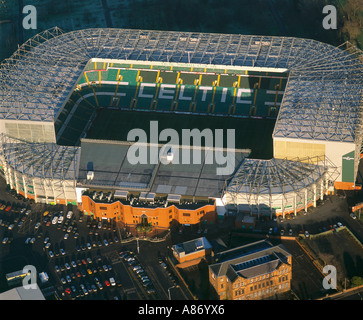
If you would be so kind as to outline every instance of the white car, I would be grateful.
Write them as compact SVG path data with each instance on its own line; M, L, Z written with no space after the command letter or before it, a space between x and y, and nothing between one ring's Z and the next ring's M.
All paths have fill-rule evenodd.
M73 214L73 212L72 211L68 211L67 216L65 216L69 219L71 219L71 218Z
M10 224L8 228L10 230L12 230L14 228L14 224Z
M60 216L58 219L58 224L61 224L62 223L64 218L62 217L64 216Z
M350 213L350 215L352 219L356 219L357 218L355 214L354 213Z
M111 286L115 286L116 284L115 280L112 276L109 280L110 280Z
M343 227L343 224L341 222L337 222L338 227Z
M58 218L56 215L52 220L52 224L56 224L58 222Z
M310 237L308 236L310 236L308 231L305 231L305 237L308 238Z

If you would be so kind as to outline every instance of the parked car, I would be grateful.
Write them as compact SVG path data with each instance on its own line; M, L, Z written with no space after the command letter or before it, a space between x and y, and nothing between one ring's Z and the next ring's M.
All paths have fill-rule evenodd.
M71 219L71 218L73 214L73 212L72 211L68 211L67 216L65 216L69 219Z
M115 279L113 277L109 277L111 278L109 279L111 284L111 286L115 286L116 284Z
M350 213L350 217L353 219L356 219L357 218L355 214L354 213Z
M62 223L64 219L65 218L61 215L60 215L57 222L58 224L62 224Z

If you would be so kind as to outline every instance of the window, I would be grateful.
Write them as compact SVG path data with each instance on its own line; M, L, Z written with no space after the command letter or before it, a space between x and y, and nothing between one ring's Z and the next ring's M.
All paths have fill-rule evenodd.
M188 216L189 218L190 214L191 213L183 213L183 216Z

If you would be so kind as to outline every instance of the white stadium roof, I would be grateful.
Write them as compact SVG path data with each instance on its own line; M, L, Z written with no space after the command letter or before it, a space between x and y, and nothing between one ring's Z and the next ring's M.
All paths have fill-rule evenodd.
M92 58L184 63L241 67L282 68L288 69L290 74L275 129L274 136L284 137L354 142L361 119L361 107L363 75L362 62L362 52L348 44L338 47L312 40L288 37L254 36L246 35L116 29L92 29L80 30L64 33L58 28L53 28L37 35L26 42L8 59L0 67L0 119L12 119L53 121L80 76L87 62Z
M194 64L209 66L221 66L235 68L271 68L288 70L289 77L274 130L274 137L307 139L331 141L353 142L360 147L362 140L362 101L363 77L362 52L348 43L338 47L312 40L288 37L255 36L249 35L115 29L93 29L79 30L65 33L57 27L43 32L28 40L9 58L0 65L0 119L54 122L84 69L90 59L105 59ZM282 161L280 165L275 160L262 163L265 169L291 167L290 162ZM260 161L251 159L244 162L251 165L251 170L262 167ZM53 154L48 146L33 145L26 148L28 150L41 148L46 153ZM280 174L273 170L268 170L272 184ZM2 151L10 158L17 151L12 147L12 152ZM48 167L47 161L43 161L35 161L42 166ZM292 165L297 172L305 167L301 166ZM306 179L317 179L307 172ZM78 156L77 150L73 148L70 154ZM292 185L295 181L288 181L287 185ZM21 164L26 168L31 168L26 164ZM68 162L73 164L71 156ZM264 175L266 171L262 171L260 177ZM321 170L316 165L317 173Z

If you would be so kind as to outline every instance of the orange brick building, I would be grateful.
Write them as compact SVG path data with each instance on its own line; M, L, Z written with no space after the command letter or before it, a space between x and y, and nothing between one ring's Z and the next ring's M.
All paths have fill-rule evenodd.
M211 285L221 300L258 300L271 298L278 294L286 292L290 290L292 275L292 258L283 245L272 246L269 242L264 240L258 242L226 251L219 255L221 260L216 263L209 266L209 280Z
M216 207L215 203L211 204L207 203L206 204L183 206L183 204L173 204L166 206L149 205L141 206L134 206L128 201L117 200L109 203L95 201L87 195L82 195L82 210L85 215L90 215L94 218L115 219L115 221L120 222L124 225L132 226L142 223L147 223L153 226L161 228L169 228L171 222L174 220L181 224L188 224L193 225L201 222L210 223L215 223L216 219Z

